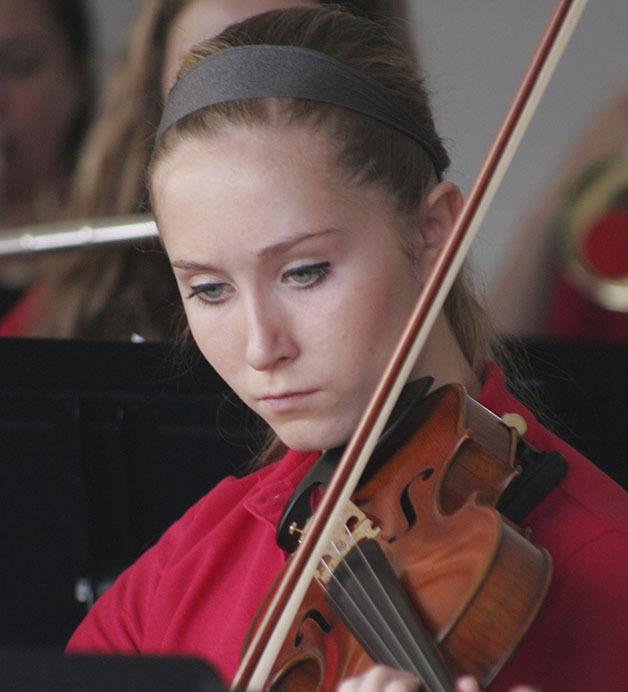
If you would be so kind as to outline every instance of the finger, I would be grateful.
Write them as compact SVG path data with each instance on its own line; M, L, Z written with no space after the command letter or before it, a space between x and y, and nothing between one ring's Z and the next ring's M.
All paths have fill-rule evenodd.
M464 676L456 679L455 688L456 692L480 692L480 688L476 679L471 676ZM525 685L517 685L509 690L508 692L540 692L540 689Z
M348 678L338 685L335 692L358 692L360 682L360 678Z
M478 682L474 677L470 676L464 676L457 679L455 684L455 688L456 692L480 692L480 688Z
M420 687L420 683L418 679L412 675L408 675L391 681L384 686L384 692L419 692Z
M363 674L346 680L337 688L337 692L418 692L419 688L419 680L411 674L393 669L382 665L372 667L368 672Z

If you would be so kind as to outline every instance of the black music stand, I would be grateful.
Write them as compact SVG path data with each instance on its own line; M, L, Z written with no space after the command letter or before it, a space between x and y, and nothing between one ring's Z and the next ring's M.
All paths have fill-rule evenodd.
M207 664L195 658L107 656L67 656L47 651L0 650L0 690L17 692L227 692L216 673Z
M231 399L225 399L226 386L193 348L179 349L163 344L104 343L48 340L0 339L0 500L0 524L3 528L0 550L0 646L62 646L85 613L90 600L104 588L194 502L228 474L240 473L251 454L252 437L247 432L253 423Z

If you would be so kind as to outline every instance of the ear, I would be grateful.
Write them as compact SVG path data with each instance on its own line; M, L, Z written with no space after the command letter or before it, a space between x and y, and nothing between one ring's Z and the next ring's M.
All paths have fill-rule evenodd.
M436 261L440 252L451 234L455 222L463 206L463 200L462 195L458 187L450 181L443 181L434 186L427 194L421 207L419 223L419 231L422 241L422 251L419 260L421 275L425 278Z

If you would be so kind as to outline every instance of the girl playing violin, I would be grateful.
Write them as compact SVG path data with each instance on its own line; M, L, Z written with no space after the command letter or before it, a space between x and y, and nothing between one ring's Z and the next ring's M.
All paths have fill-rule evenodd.
M184 653L207 658L228 682L234 675L249 625L287 557L275 541L276 524L296 486L323 451L347 443L461 207L460 191L443 177L449 160L433 124L428 97L412 63L392 36L379 25L332 8L300 8L267 13L230 27L218 37L197 46L187 57L162 119L148 179L161 237L177 279L191 333L205 357L245 403L267 422L274 435L253 474L225 480L193 507L102 596L69 642L69 651ZM521 522L553 557L554 574L547 598L523 642L490 687L501 691L523 682L549 690L622 689L628 648L626 577L628 570L628 506L623 491L580 455L550 433L507 391L484 315L462 274L457 280L412 373L412 379L430 374L437 385L462 382L470 395L499 415L515 413L525 440L540 452L558 452L566 461L567 474L526 513ZM411 689L418 684L402 674L383 671L387 682L374 683L381 669L345 688Z

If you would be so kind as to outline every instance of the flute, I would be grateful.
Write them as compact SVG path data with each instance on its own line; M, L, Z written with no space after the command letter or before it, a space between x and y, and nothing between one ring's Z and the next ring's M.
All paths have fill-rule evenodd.
M74 249L144 240L157 237L157 229L153 218L149 215L131 215L116 217L105 217L90 219L80 219L75 221L37 224L0 231L0 257L22 256L31 254Z

